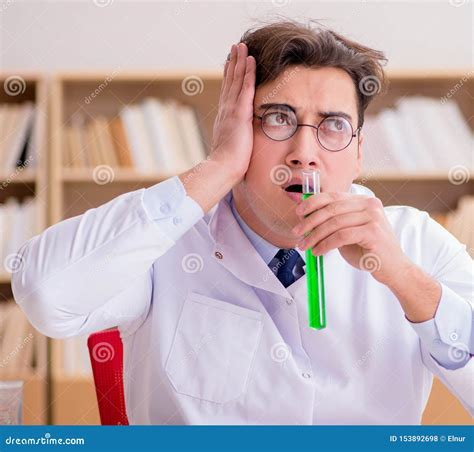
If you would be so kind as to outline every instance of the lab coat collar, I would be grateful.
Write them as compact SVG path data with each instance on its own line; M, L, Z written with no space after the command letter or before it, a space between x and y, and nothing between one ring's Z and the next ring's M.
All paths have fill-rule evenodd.
M284 297L288 297L292 295L288 290L300 290L302 277L287 289L283 286L256 250L238 223L231 210L230 201L233 193L229 191L214 208L209 220L208 227L209 233L214 243L213 254L219 262L238 278L251 286L260 288ZM354 194L363 194L371 196L375 196L371 190L361 185L352 184L349 191ZM304 253L298 250L302 258L306 261Z
M230 202L233 192L229 192L217 205L215 210L210 218L208 226L209 233L214 242L213 254L219 262L223 266L238 278L249 285L271 292L286 298L291 296L258 253L241 228L233 214L231 209Z

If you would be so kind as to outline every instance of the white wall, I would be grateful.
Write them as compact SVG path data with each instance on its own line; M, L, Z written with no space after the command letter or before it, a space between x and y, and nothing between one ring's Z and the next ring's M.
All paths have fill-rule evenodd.
M0 0L0 70L38 70L48 72L59 70L128 69L134 70L156 68L219 68L226 56L229 48L256 19L264 20L277 14L293 18L308 18L323 19L324 23L368 45L386 51L390 68L459 69L466 70L472 66L472 18L473 6L471 0L452 0L405 2L337 1L332 2L287 0L275 0L266 2L128 1L119 0L45 1Z

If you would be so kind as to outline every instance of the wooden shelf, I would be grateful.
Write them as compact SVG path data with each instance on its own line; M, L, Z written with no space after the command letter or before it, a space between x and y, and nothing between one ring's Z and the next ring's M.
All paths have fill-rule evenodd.
M80 214L89 208L98 206L123 193L160 182L175 174L138 173L134 170L122 168L113 169L113 180L103 185L94 182L93 168L75 169L63 167L63 128L77 112L91 117L102 115L110 118L116 116L123 106L132 103L137 103L150 95L161 99L171 98L195 107L200 119L202 128L208 141L211 136L220 93L221 71L204 71L196 69L183 71L108 72L61 72L53 77L51 85L51 103L50 128L51 146L48 150L49 175L48 198L49 204L48 225L53 224L65 218ZM436 212L443 212L455 205L460 196L473 189L474 175L471 171L468 183L457 186L449 183L448 170L429 173L367 172L358 179L374 191L387 204L406 204ZM97 418L92 377L81 375L73 376L62 373L57 359L58 341L52 341L53 421L57 423L94 423ZM398 98L413 95L422 95L440 98L448 93L450 89L471 70L461 71L431 70L427 71L389 71L387 75L390 82L387 95L376 98L369 108L368 114L375 113L386 107L394 105ZM469 80L452 98L458 102L467 121L473 128L474 107L468 94L473 91L473 83ZM183 80L191 74L202 79L203 89L199 95L189 96L184 94L181 85ZM100 85L100 93L89 103L83 102ZM449 395L442 403L451 403L453 397ZM433 201L434 194L439 197L439 201Z
M48 103L46 78L42 75L35 73L16 72L14 73L0 73L0 82L2 86L7 78L11 76L20 77L24 82L24 87L18 95L10 96L4 90L0 90L0 103L21 103L26 101L33 102L36 108L35 121L35 130L37 134L34 168L17 168L8 173L3 172L0 176L0 203L11 197L21 199L31 196L35 196L37 203L36 232L42 232L47 226L47 186L48 182L46 145L47 139L47 109ZM23 420L24 424L45 424L47 420L47 342L46 337L37 332L34 335L35 346L37 350L37 362L41 367L41 371L9 374L7 366L0 375L0 379L21 379L25 381L24 389ZM12 298L11 285L11 274L3 272L0 275L0 300ZM3 271L3 262L0 262L0 267Z
M362 174L355 182L367 179L378 180L389 180L402 181L407 180L424 181L428 181L432 180L449 182L448 170L441 172L422 173L416 172L409 173L393 172L379 172ZM113 180L107 183L122 182L149 181L156 183L168 179L176 174L156 173L140 173L134 170L130 170L122 168L112 168L113 172ZM93 176L94 168L77 169L63 168L61 177L64 182L75 182L96 183ZM470 172L467 179L469 181L474 179L474 172Z
M8 273L0 273L0 284L9 284L11 281L11 275Z
M158 183L171 177L175 174L151 173L139 173L134 170L129 170L121 168L112 168L113 172L113 179L109 183L132 182L151 182ZM89 183L97 183L94 179L94 168L76 169L69 169L65 168L62 171L61 179L66 183L70 182Z
M26 374L21 374L13 376L5 375L0 375L0 379L7 380L24 380L22 411L23 410L22 420L24 425L44 425L47 421L47 404L45 387L47 383L46 375L35 373L30 373Z
M31 183L35 183L37 179L37 175L35 170L31 169L27 169L23 170L19 169L14 171L10 174L0 174L0 187L3 183L8 184Z
M358 181L366 179L369 180L389 180L402 181L406 180L419 181L443 181L450 182L449 178L448 171L443 172L430 172L423 173L415 172L411 173L389 172L385 172L369 173L363 174L357 179ZM470 172L468 177L466 183L469 181L474 179L474 172Z

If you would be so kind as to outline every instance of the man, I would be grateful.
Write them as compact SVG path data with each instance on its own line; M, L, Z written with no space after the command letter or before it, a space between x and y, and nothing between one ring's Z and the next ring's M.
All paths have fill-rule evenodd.
M20 251L25 265L13 278L14 296L38 330L52 337L63 338L118 326L124 345L124 374L127 411L130 423L183 424L419 424L435 373L473 414L471 339L473 273L467 249L425 213L406 206L385 207L368 189L351 183L361 172L364 112L372 97L361 87L367 79L383 83L382 54L327 30L284 21L247 32L238 45L233 45L226 65L210 155L206 161L184 173L149 188L128 193L82 215L57 224L29 241ZM318 331L308 327L304 249L325 257L327 328ZM322 193L301 202L301 169L319 169Z

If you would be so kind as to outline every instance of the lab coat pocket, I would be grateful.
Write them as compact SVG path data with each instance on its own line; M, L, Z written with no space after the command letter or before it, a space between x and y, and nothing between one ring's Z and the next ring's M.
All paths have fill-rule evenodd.
M184 303L171 349L165 368L168 378L178 393L217 403L224 403L236 398L245 393L252 364L259 342L263 325L260 312L237 306L227 302L190 292Z

